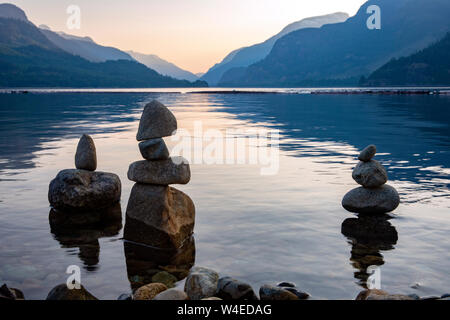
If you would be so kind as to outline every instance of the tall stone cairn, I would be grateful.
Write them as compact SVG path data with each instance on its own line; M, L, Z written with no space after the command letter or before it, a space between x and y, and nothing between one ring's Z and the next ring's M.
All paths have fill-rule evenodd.
M127 208L124 235L125 240L160 248L177 250L192 236L195 220L195 206L190 197L169 185L176 184L187 184L191 177L190 167L186 159L179 157L170 157L169 152L163 137L173 136L177 129L177 119L167 107L155 100L145 106L140 122L137 137L141 154L145 160L135 162L130 165L128 172L128 179L135 182L131 192Z
M400 202L400 198L398 193L395 188L386 184L388 180L388 176L386 171L382 164L373 159L377 151L376 146L370 145L360 153L358 158L360 161L353 171L352 177L361 187L352 190L345 195L341 203L345 209L351 212L363 214L383 214L394 211L398 206Z

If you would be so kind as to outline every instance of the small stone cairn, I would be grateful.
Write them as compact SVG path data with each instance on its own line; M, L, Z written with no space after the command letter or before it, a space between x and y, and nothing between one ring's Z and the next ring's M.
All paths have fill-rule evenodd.
M88 135L83 135L78 144L75 157L75 163L76 169L66 169L59 172L55 179L50 182L48 197L52 209L50 213L50 223L54 226L83 226L97 224L106 220L121 220L120 204L121 188L121 182L118 176L112 173L94 171L97 169L97 160L95 144L92 138Z
M168 185L175 184L187 184L191 179L190 167L187 161L181 157L170 157L168 149L162 137L172 136L177 131L177 120L170 110L158 101L153 101L145 106L140 122L137 137L141 154L145 160L132 163L128 171L128 178L136 183L132 189L127 208L124 235L125 240L164 249L178 250L192 236L195 220L195 205L188 195Z
M354 189L347 193L342 200L342 204L345 209L351 212L362 214L384 214L395 210L398 206L400 202L399 195L395 188L386 184L388 177L386 170L379 162L373 159L377 151L376 146L370 145L360 153L358 158L360 161L353 171L352 178L363 187Z

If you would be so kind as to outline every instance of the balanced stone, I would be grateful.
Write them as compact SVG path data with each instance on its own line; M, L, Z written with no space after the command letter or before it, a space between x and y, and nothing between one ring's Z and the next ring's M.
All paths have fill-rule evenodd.
M374 145L369 145L362 151L361 152L358 158L360 161L367 162L371 160L375 155L377 151L376 146Z
M139 144L139 147L142 157L147 160L164 160L169 159L169 152L167 147L163 139L161 138L155 138L157 139L152 139L144 141Z
M181 157L174 157L167 160L149 161L145 160L132 163L129 168L128 173L128 179L135 182L145 184L167 185L172 184L187 184L190 180L191 176L190 167L186 160Z
M359 162L357 166L354 168L352 176L355 181L359 184L367 188L375 188L379 187L383 185L387 182L388 178L387 173L385 169L378 161L374 160L370 160L367 162Z
M194 267L190 272L186 280L185 285L185 291L191 300L200 300L206 298L213 297L215 294L217 289L219 277L218 273L213 270L205 268L199 267Z
M140 122L138 131L137 136L137 140L140 141L157 138L167 137L173 135L177 129L177 121L175 117L169 109L158 101L155 100L145 106Z
M381 214L390 212L396 209L400 202L399 194L394 188L388 185L384 185L375 189L371 189L360 187L352 190L345 195L342 201L342 204L345 209L351 212L365 214Z
M75 165L77 169L79 169L91 171L95 171L97 167L97 163L96 148L93 140L90 136L85 134L81 138L78 144L75 157Z
M192 235L195 221L195 207L193 201L184 193L174 188L166 186L139 184L135 184L131 192L126 215L126 223L123 237L127 240L160 248L177 249L181 247L186 240Z
M232 278L230 277L224 277L219 280L217 288L217 296L225 300L258 300L251 286L248 284Z
M263 285L260 289L259 294L260 292L260 299L263 300L269 301L280 300L300 300L298 296L295 294L283 288L277 286L269 285Z
M121 191L121 183L119 177L113 173L96 172L74 169L68 169L59 172L56 178L50 182L48 197L50 203L53 208L68 211L76 211L98 209L110 207L120 201Z

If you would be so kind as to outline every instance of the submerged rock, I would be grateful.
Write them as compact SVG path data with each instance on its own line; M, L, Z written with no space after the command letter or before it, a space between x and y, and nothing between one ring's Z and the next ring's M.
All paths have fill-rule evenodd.
M67 286L66 284L61 284L52 289L48 295L46 300L99 300L91 294L81 285L81 289L76 289L70 290Z
M219 277L218 273L213 270L205 268L199 267L194 267L190 272L186 280L185 285L185 291L191 300L199 300L215 296L217 290Z
M143 184L170 185L171 184L187 184L190 180L191 176L190 167L186 160L181 157L175 157L167 160L149 161L138 161L131 164L128 171L128 179L135 182Z
M50 203L53 208L68 211L78 211L94 209L100 209L109 207L120 201L121 191L121 183L119 177L113 173L96 172L74 169L69 169L59 172L56 178L50 182L48 197Z
M166 300L170 301L185 300L189 300L189 298L186 293L180 290L172 288L162 292L155 296L153 300Z
M133 296L134 301L135 300L151 300L155 297L160 293L168 289L164 284L158 283L153 283L143 286L136 290L136 291Z
M299 300L299 297L285 288L282 288L277 286L269 285L266 284L261 287L259 292L260 296L260 300L268 301L283 300Z
M390 212L396 209L400 202L399 194L394 188L388 185L384 185L375 189L371 189L360 187L352 190L345 195L342 201L342 204L345 209L351 212L365 214L381 214Z
M250 285L230 277L224 277L219 280L217 287L217 296L225 300L258 300L258 299Z
M77 147L75 158L75 164L77 169L92 171L95 171L97 167L97 163L96 148L93 139L88 135L83 135L80 140Z
M160 248L167 248L176 250L181 247L186 240L192 235L195 221L195 206L191 199L184 193L172 187L140 184L135 184L131 192L126 215L126 221L124 233L124 238L127 240Z
M165 137L173 135L177 129L177 121L175 117L169 109L161 103L155 100L145 106L140 122L138 131L137 136L137 140L140 141L152 139Z
M371 160L375 155L377 151L376 146L374 145L369 145L363 150L361 152L358 158L360 161L367 162Z
M166 144L162 138L158 138L154 139L148 140L139 143L139 147L141 154L144 159L152 161L157 160L165 160L169 159L169 151Z
M387 182L388 178L387 173L385 169L377 160L371 160L367 162L360 162L355 168L352 175L353 179L359 184L366 188L375 188L379 187L383 185Z

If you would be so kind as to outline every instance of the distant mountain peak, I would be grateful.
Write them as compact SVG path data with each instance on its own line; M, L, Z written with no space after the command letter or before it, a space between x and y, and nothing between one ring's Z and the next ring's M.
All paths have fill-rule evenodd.
M29 21L24 11L18 7L12 4L8 3L2 3L4 4L0 4L0 18L5 18L16 19L24 21L29 22Z

